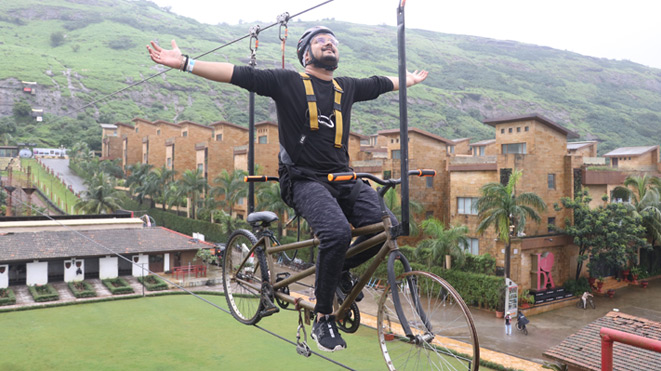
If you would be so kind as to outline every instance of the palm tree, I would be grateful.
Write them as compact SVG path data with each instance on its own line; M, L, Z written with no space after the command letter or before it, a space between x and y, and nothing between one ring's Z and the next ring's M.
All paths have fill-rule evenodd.
M654 177L650 177L646 174L642 176L629 175L624 182L624 187L616 187L613 192L618 192L622 194L626 194L631 202L627 207L634 213L642 217L647 236L654 247L655 242L661 240L661 179Z
M257 200L258 204L261 209L268 210L278 214L279 218L278 223L278 237L281 237L283 232L283 221L285 214L291 215L292 210L289 206L285 204L280 195L280 187L279 183L273 183L260 188L257 194Z
M401 199L399 195L395 190L391 188L386 193L384 196L384 201L386 205L396 217L397 216L400 221L401 219ZM423 205L417 201L409 200L409 209L411 214L415 215L421 213L424 209ZM412 217L409 221L409 231L412 236L416 236L418 233L418 225Z
M422 222L423 235L431 237L420 242L415 251L416 258L427 257L427 267L430 268L435 264L444 267L444 257L448 255L452 256L461 266L465 256L461 245L465 246L468 242L467 234L468 232L468 227L464 225L459 225L451 226L447 228L441 221L435 218L429 218Z
M96 214L111 213L120 208L119 201L122 193L115 189L115 179L103 172L99 172L89 179L84 182L88 189L83 192L83 198L78 201L75 205L76 210L81 211L87 214Z
M153 166L152 164L135 163L127 166L128 175L126 179L125 185L131 189L131 192L134 192L138 185L142 183L147 175L151 170Z
M166 208L167 200L166 194L167 194L171 184L174 182L174 178L176 174L176 171L168 168L164 165L160 168L151 169L154 176L153 181L157 183L160 187L158 191L151 196L156 200L162 200L162 208L165 212Z
M195 219L196 214L195 212L198 196L207 190L209 187L206 180L199 169L194 170L186 170L177 182L178 183L182 193L186 195L188 207L187 210L187 217Z
M247 187L243 179L247 173L241 170L235 170L230 173L224 170L214 178L214 182L217 186L213 188L211 194L214 196L224 196L221 202L221 206L229 210L229 215L232 216L234 205L243 197L247 196Z
M521 170L515 170L511 175L506 186L496 182L485 184L481 189L482 196L477 200L477 209L480 222L476 231L482 235L489 227L494 226L499 239L505 243L505 277L510 278L510 260L511 236L516 235L525 229L527 218L531 218L536 221L541 221L537 210L542 211L546 210L546 204L537 194L528 192L516 195L515 190L516 184L522 176Z

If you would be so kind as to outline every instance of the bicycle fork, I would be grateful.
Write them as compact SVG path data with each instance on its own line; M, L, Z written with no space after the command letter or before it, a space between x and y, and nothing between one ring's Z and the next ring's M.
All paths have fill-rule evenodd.
M388 261L388 282L391 289L392 298L396 312L405 335L415 344L430 343L434 337L432 330L432 325L421 306L417 282L413 282L415 281L408 277L406 283L411 292L411 296L416 311L419 315L427 330L426 334L420 335L414 335L410 327L401 305L401 301L397 289L397 284L394 266L395 260L399 259L404 267L405 272L411 271L410 265L405 256L397 250L391 252Z

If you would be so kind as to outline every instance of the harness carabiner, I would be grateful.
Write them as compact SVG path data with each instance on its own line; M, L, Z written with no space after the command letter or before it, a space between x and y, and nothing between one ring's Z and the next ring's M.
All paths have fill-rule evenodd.
M288 36L288 25L287 25L289 18L289 13L285 12L277 17L277 22L281 23L280 24L279 31L279 38L281 41L282 66L283 70L285 67L285 46L286 40ZM284 26L284 37L282 32Z
M249 32L250 34L250 42L249 46L251 53L249 65L253 67L257 66L256 65L256 54L259 44L258 36L260 31L260 27L261 26L258 25L251 27ZM254 41L254 49L253 46L253 39Z
M303 319L302 309L299 303L302 298L296 298L295 301L295 307L299 314L297 332L296 339L296 349L297 353L306 357L310 357L312 353L311 349L307 344L307 335ZM301 330L303 333L303 342L300 341L301 336Z

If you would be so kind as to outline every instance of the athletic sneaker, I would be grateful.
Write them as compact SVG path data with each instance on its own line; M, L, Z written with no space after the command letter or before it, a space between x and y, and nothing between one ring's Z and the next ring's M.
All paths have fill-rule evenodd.
M345 342L341 337L336 325L334 316L324 315L317 321L315 321L312 327L311 336L316 342L319 349L323 351L330 352L345 349L347 346Z
M341 291L344 296L342 300L350 293L353 288L355 281L352 277L349 271L343 271L341 275L340 281L338 285ZM364 297L362 290L358 295L355 300L356 302L360 302Z

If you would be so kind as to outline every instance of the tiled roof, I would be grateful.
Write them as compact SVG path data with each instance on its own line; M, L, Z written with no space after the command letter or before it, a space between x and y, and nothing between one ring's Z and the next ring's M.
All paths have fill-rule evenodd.
M113 253L128 254L192 250L214 246L212 244L194 240L190 237L161 227L154 228L71 231L52 231L13 233L0 236L0 262L41 259L51 259L73 257L86 257L112 255Z
M602 327L609 328L655 340L661 340L661 323L618 312L611 312L584 327L576 333L568 337L560 344L549 349L543 354L571 366L585 370L601 370L601 339L599 332ZM628 371L651 370L661 370L661 354L651 351L620 343L615 343L613 349L613 369Z
M605 157L628 156L639 156L658 148L658 146L643 146L639 147L624 147L618 148L614 150L603 155Z

